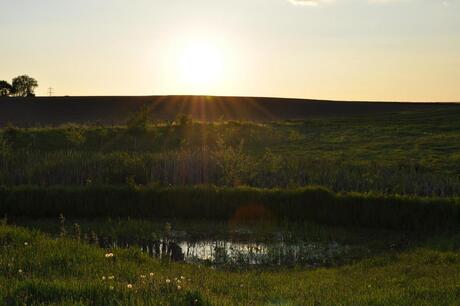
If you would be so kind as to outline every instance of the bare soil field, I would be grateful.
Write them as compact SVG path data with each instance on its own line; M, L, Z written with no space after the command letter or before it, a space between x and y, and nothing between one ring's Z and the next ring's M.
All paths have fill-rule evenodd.
M150 108L150 119L154 121L171 120L182 114L188 115L194 119L206 121L225 120L238 120L267 121L301 119L317 117L329 117L398 112L405 111L445 109L445 108L460 109L460 104L436 103L411 103L351 102L271 98L233 97L193 96L165 96L109 97L97 96L99 97L47 97L25 98L0 98L0 127L9 123L22 127L42 125L53 126L68 123L124 124L132 114L144 105Z

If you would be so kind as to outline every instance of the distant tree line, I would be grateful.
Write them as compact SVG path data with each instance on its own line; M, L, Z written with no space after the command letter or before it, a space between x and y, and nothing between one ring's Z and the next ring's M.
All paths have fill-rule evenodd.
M7 96L26 97L35 97L34 91L38 84L37 80L27 75L22 75L17 77L12 80L11 84L4 80L0 81L0 96L7 97Z

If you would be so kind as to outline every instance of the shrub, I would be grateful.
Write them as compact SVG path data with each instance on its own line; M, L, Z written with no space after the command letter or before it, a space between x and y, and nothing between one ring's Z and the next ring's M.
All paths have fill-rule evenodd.
M127 125L128 131L133 134L144 133L147 131L150 109L146 106L142 106L138 112L132 115L132 117L128 120Z

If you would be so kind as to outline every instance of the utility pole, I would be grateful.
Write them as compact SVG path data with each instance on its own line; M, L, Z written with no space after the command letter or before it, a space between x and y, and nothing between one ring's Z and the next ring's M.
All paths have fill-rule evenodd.
M53 95L53 88L51 87L48 88L48 93L50 97Z

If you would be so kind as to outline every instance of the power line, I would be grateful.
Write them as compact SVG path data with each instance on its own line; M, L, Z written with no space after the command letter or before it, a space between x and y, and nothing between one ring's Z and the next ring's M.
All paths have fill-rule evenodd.
M53 88L51 87L48 88L48 93L50 97L52 96L54 92L53 93Z

